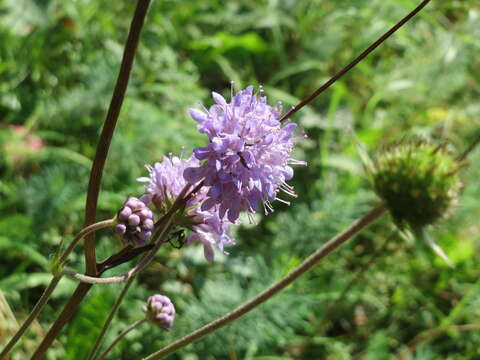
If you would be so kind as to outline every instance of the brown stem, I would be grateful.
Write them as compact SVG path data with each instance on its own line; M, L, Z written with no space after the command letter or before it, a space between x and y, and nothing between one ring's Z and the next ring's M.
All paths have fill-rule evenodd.
M382 36L359 55L350 63L338 72L324 84L297 105L292 108L280 118L280 121L284 121L310 102L327 89L365 58L381 44L386 40L407 22L426 6L431 0L424 0L411 12Z
M337 236L333 238L316 251L303 262L283 278L261 293L229 313L192 332L189 334L154 353L148 356L143 360L155 360L162 359L180 349L208 334L228 324L252 310L276 294L289 285L344 243L355 235L364 228L379 218L386 210L385 204L380 204Z
M130 29L124 51L120 70L100 138L97 147L91 170L88 188L85 212L85 226L89 225L95 221L98 198L105 163L110 145L123 102L139 40L140 35L150 2L150 0L139 0L130 27ZM85 245L85 255L87 274L92 275L97 275L94 235L87 237Z
M51 345L62 328L68 322L79 305L81 301L85 296L91 287L91 284L81 283L76 289L55 322L52 326L47 334L33 355L32 354L31 360L39 360L43 358L46 352Z
M121 275L106 278L96 277L80 274L68 269L64 269L63 273L70 277L85 283L96 284L110 284L120 282L131 278L148 266L155 257L158 251L168 237L169 233L172 228L171 222L174 216L173 213L168 220L165 226L162 230L160 234L160 238L155 244L151 250L142 258L136 266L125 273Z
M114 132L129 79L134 58L148 8L150 4L150 0L138 0L134 15L131 24L123 55L121 66L104 125L98 144L90 175L86 204L85 215L85 227L95 222L97 205L103 170L111 141ZM41 359L67 321L70 319L76 309L91 287L91 284L79 284L74 293L32 357L32 359ZM97 276L95 245L95 238L93 235L86 238L85 245L85 257L87 274Z

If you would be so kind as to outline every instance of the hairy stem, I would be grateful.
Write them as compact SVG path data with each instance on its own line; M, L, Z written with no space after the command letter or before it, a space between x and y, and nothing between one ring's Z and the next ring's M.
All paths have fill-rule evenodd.
M0 354L0 359L4 358L14 346L43 309L62 277L62 274L55 274L48 286L45 290L24 322L12 338L5 347ZM111 220L102 221L91 225L85 228L78 233L64 252L56 262L55 266L62 266L65 262L80 240L90 233L100 229L112 226L115 224L115 219L109 219Z
M102 341L104 336L117 312L117 311L127 292L134 280L133 275L125 284L121 292L117 298L111 310L111 311L102 328L101 331L97 337L96 341L88 356L87 360L92 360L94 357ZM110 347L105 353L105 354L109 352ZM113 347L117 340L111 345Z
M134 15L131 23L119 73L110 105L97 148L90 176L86 203L85 224L88 225L95 221L98 198L103 170L111 141L125 93L132 67L134 58L148 8L150 4L150 0L138 0ZM63 310L32 357L32 359L41 359L55 339L60 331L73 314L78 307L81 301L86 295L91 288L91 284L80 284L65 306ZM95 238L91 236L87 238L85 245L85 254L87 274L93 275L97 274L96 264L95 243Z
M359 55L350 63L338 72L324 84L303 100L298 104L292 108L280 118L280 122L287 119L313 100L319 95L326 90L344 75L353 68L400 28L426 6L431 0L424 0L411 12L377 40Z
M105 359L107 355L118 342L128 333L132 330L140 326L147 321L147 319L143 319L134 323L122 331L114 340L103 353L99 356L97 360L101 360Z
M145 358L144 360L153 360L162 359L180 349L210 333L228 324L257 307L292 283L340 246L350 239L360 231L383 215L386 210L385 204L380 204L360 219L351 225L341 233L329 241L307 258L303 263L298 266L283 278L255 297L235 309L231 312L215 320L196 330Z

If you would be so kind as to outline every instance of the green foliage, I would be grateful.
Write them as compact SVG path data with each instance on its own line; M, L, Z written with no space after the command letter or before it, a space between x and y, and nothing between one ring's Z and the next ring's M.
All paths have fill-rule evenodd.
M137 359L237 306L280 277L375 204L373 192L362 171L351 130L370 152L403 136L424 136L436 143L448 138L455 153L461 153L479 133L480 115L479 95L480 5L472 0L432 1L423 12L324 94L294 117L309 138L300 140L296 158L308 161L309 167L297 168L293 183L299 196L290 207L275 203L276 213L266 218L257 215L258 226L243 225L236 235L237 244L212 264L206 263L199 244L189 244L178 250L164 245L156 261L143 272L127 296L105 340L104 346L128 325L142 317L141 308L149 295L162 292L174 300L178 311L176 325L169 333L146 324L129 334L112 352L111 359ZM0 287L17 319L28 313L49 280L48 265L62 239L67 241L82 228L88 172L113 88L135 2L35 0L4 0L0 5ZM218 1L170 0L152 2L103 178L97 219L110 219L129 195L140 196L142 188L135 179L146 174L144 163L152 163L171 152L188 156L193 147L205 143L186 111L200 100L210 106L209 91L229 93L232 79L236 88L263 83L270 102L282 101L286 110L310 93L415 6L419 1L276 0ZM414 336L430 328L479 322L479 205L480 150L469 156L470 167L459 173L465 185L458 204L449 218L437 223L431 234L457 266L452 271L427 249L416 247L410 239L394 235L384 252L332 311L326 311L394 229L388 217L365 231L277 297L234 324L178 352L172 359L192 360L219 359L279 360L284 359L392 359ZM86 356L120 288L116 285L93 289L46 358L50 359L74 359ZM478 359L479 333L447 331L426 341L410 359ZM39 319L44 329L48 328L73 290L74 282L64 279ZM120 241L106 231L98 235L98 259L104 258L120 248ZM82 246L72 255L70 266L83 270ZM7 326L0 322L0 344L8 340ZM124 272L132 262L110 272L116 274ZM19 350L13 358L26 358Z

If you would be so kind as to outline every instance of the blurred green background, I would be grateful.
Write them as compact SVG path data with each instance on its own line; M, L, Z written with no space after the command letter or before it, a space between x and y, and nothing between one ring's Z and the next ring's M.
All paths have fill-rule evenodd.
M237 244L212 264L206 263L198 243L178 250L165 246L152 264L137 279L105 340L109 343L120 330L142 317L141 306L153 292L170 296L178 309L175 327L168 332L146 325L128 335L113 351L110 359L138 359L240 304L285 274L311 252L369 209L376 200L365 177L349 128L353 128L372 156L382 145L406 136L420 135L434 140L449 139L452 151L461 152L480 131L480 4L474 0L434 0L422 13L317 100L294 117L309 137L299 142L296 158L310 162L308 168L297 168L294 184L299 195L290 208L276 203L277 211L254 227L245 225L235 232ZM0 344L10 339L16 323L26 316L50 279L49 262L62 238L69 239L81 229L88 175L99 134L111 96L135 2L96 0L4 0L0 1L0 305ZM315 89L419 3L411 0L253 0L237 1L155 0L149 11L128 91L106 166L99 204L98 220L110 218L128 195L141 195L142 187L135 179L146 174L143 164L156 162L169 152L186 154L205 141L186 112L200 100L211 105L210 90L228 94L231 79L237 88L263 84L270 102L282 101L286 109ZM391 359L424 330L462 324L480 324L479 204L480 150L469 156L470 167L463 172L465 188L457 208L430 232L457 266L452 270L422 244L396 235L387 215L281 294L238 322L178 352L172 359L192 360L213 359L283 360L288 359ZM95 287L47 355L49 359L83 359L90 348L122 285ZM448 330L425 338L410 359L480 359L480 332ZM46 309L11 358L24 359L31 354L75 287L75 282L64 278ZM371 261L372 254L392 234L385 251L374 261L363 277L332 310L331 305L363 266ZM101 259L120 249L120 241L106 231L99 236L98 255ZM83 271L83 256L80 248L72 257L71 265ZM109 272L115 274L127 270L128 264Z

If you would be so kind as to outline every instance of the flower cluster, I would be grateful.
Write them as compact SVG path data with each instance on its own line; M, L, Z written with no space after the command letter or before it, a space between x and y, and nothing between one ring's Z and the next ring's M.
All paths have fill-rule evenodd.
M224 253L224 245L234 243L232 239L228 236L229 223L219 216L218 207L213 207L207 210L202 209L200 205L205 200L207 190L202 188L192 197L188 201L186 205L186 214L188 218L185 224L185 219L178 219L179 223L176 225L189 227L192 231L186 242L200 241L203 243L206 260L213 261L214 257L214 253L212 245L216 245ZM165 212L169 206L180 193L187 183L182 175L187 167L198 166L198 160L192 158L185 160L173 156L171 157L164 157L163 161L155 163L154 166L147 166L150 176L139 178L139 181L147 183L146 188L148 196L144 197L145 201L152 201L161 212Z
M278 198L279 191L295 197L294 188L286 183L293 175L292 164L306 164L291 158L291 153L294 145L293 136L297 124L289 123L282 125L280 121L280 107L269 106L261 88L258 94L253 92L254 87L250 86L234 95L229 103L219 94L213 93L215 104L206 111L190 109L190 116L199 123L198 130L208 136L209 142L207 146L196 148L188 161L173 156L167 157L151 166L147 165L149 176L137 179L146 183L147 194L141 198L148 204L153 203L161 214L166 214L184 188L189 185L193 188L201 184L201 188L189 198L181 215L175 217L172 225L192 230L186 242L199 241L203 243L205 256L211 262L214 258L213 244L224 252L224 245L233 244L233 240L228 236L229 225L237 223L240 212L256 213L261 203L266 214L273 211L271 201L278 200L288 204L288 202Z
M231 222L236 222L241 211L256 213L262 203L266 214L273 211L270 201L278 200L289 203L278 198L278 192L282 190L289 195L296 196L293 190L286 182L294 176L290 164L306 164L290 158L294 143L291 135L297 126L293 122L281 127L279 107L268 106L266 97L253 92L253 85L235 94L229 104L220 94L212 93L216 104L204 111L190 109L190 116L199 123L198 130L208 136L209 144L205 147L199 147L194 150L194 156L204 163L186 169L184 176L189 183L194 184L202 180L209 189L201 210L208 210L219 205L220 219L226 215Z
M168 297L157 294L148 298L146 307L145 305L142 310L145 312L147 320L151 323L166 329L170 329L173 325L175 314L175 309L173 304Z
M145 244L146 240L151 236L154 225L152 212L143 201L134 197L129 197L117 215L118 221L114 231L123 238L121 239L126 243L137 245L141 245Z

